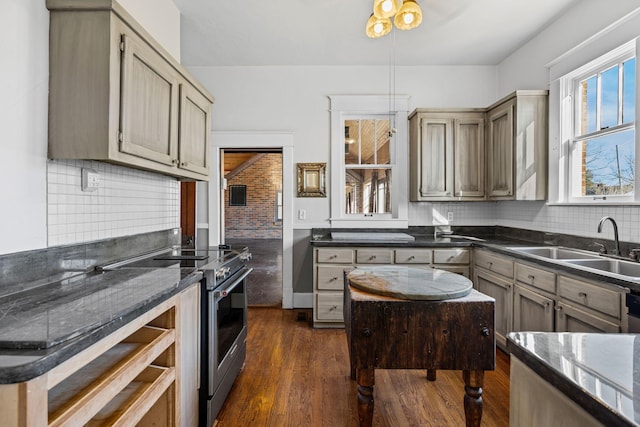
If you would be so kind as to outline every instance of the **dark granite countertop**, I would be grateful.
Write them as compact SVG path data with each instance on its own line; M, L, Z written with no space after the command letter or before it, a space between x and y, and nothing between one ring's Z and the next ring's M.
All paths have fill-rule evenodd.
M395 230L411 235L416 240L408 241L398 241L394 240L384 241L369 238L360 240L331 239L331 230L323 229L312 233L311 245L317 247L390 247L394 248L447 247L473 247L484 248L515 258L534 263L540 266L553 269L589 279L623 287L635 292L640 292L640 280L633 278L626 279L617 275L613 275L564 263L558 260L531 255L512 249L517 247L536 246L560 246L573 247L571 239L553 239L553 241L532 241L530 235L514 232L512 236L498 235L486 232L484 227L467 227L469 228L448 236L434 237L433 230L429 235L422 230ZM363 232L374 234L376 230L363 230ZM576 238L576 243L581 239ZM579 244L574 246L579 249Z
M23 382L41 375L173 296L202 279L202 273L193 269L165 268L161 269L126 269L78 274L46 285L16 293L0 298L0 340L3 347L15 347L0 349L0 384Z
M508 348L511 353L545 380L569 397L606 426L640 426L640 343L640 334L606 334L519 332L508 334Z

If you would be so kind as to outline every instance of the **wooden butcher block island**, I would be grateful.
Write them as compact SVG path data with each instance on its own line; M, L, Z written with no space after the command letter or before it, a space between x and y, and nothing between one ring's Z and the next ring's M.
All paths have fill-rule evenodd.
M464 406L467 426L480 426L482 411L482 390L485 370L495 370L494 299L472 289L472 283L461 275L434 269L422 269L398 266L356 268L345 276L345 290L344 313L350 359L351 378L358 381L358 415L361 426L372 426L373 406L374 369L427 369L427 380L436 380L436 370L462 370L465 385Z

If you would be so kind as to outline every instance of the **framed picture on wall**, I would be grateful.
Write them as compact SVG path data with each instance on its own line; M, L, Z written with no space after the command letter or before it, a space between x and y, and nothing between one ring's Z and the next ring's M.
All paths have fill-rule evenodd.
M246 185L229 185L229 206L246 206Z
M326 163L297 163L297 197L326 197L326 188L325 181Z

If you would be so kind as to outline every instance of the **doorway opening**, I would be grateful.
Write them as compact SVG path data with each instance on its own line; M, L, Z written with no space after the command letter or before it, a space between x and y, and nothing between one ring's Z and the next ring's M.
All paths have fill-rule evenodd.
M251 265L254 270L247 281L247 297L249 306L283 307L283 266L282 259L283 237L283 156L281 148L251 148L233 149L221 149L221 163L225 185L221 203L223 207L223 230L224 242L234 247L248 246L253 256Z

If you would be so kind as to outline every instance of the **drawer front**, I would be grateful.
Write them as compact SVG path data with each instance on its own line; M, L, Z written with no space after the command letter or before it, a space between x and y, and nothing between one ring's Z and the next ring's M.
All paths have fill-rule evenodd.
M430 264L432 260L432 251L429 249L395 249L395 264Z
M361 264L389 264L393 263L393 250L389 249L357 249L356 252L356 263Z
M328 293L320 293L316 294L316 320L321 321L332 321L343 322L343 293L326 292Z
M433 264L469 264L469 249L435 249L433 252Z
M353 249L335 248L322 248L317 250L317 255L316 259L318 263L345 263L349 264L353 263Z
M563 276L558 276L558 285L560 297L580 304L584 306L612 316L621 320L621 303L622 297L620 293L613 290L583 281Z
M485 251L476 251L474 254L474 263L475 265L509 278L513 278L513 260L494 255Z
M344 268L354 268L350 266L317 266L317 283L316 285L318 290L344 290Z
M556 277L555 273L540 269L527 265L516 262L515 265L515 273L517 281L542 290L555 294L556 290Z
M436 269L442 270L458 274L470 279L470 270L468 266L463 266L441 265L433 265L432 267Z

